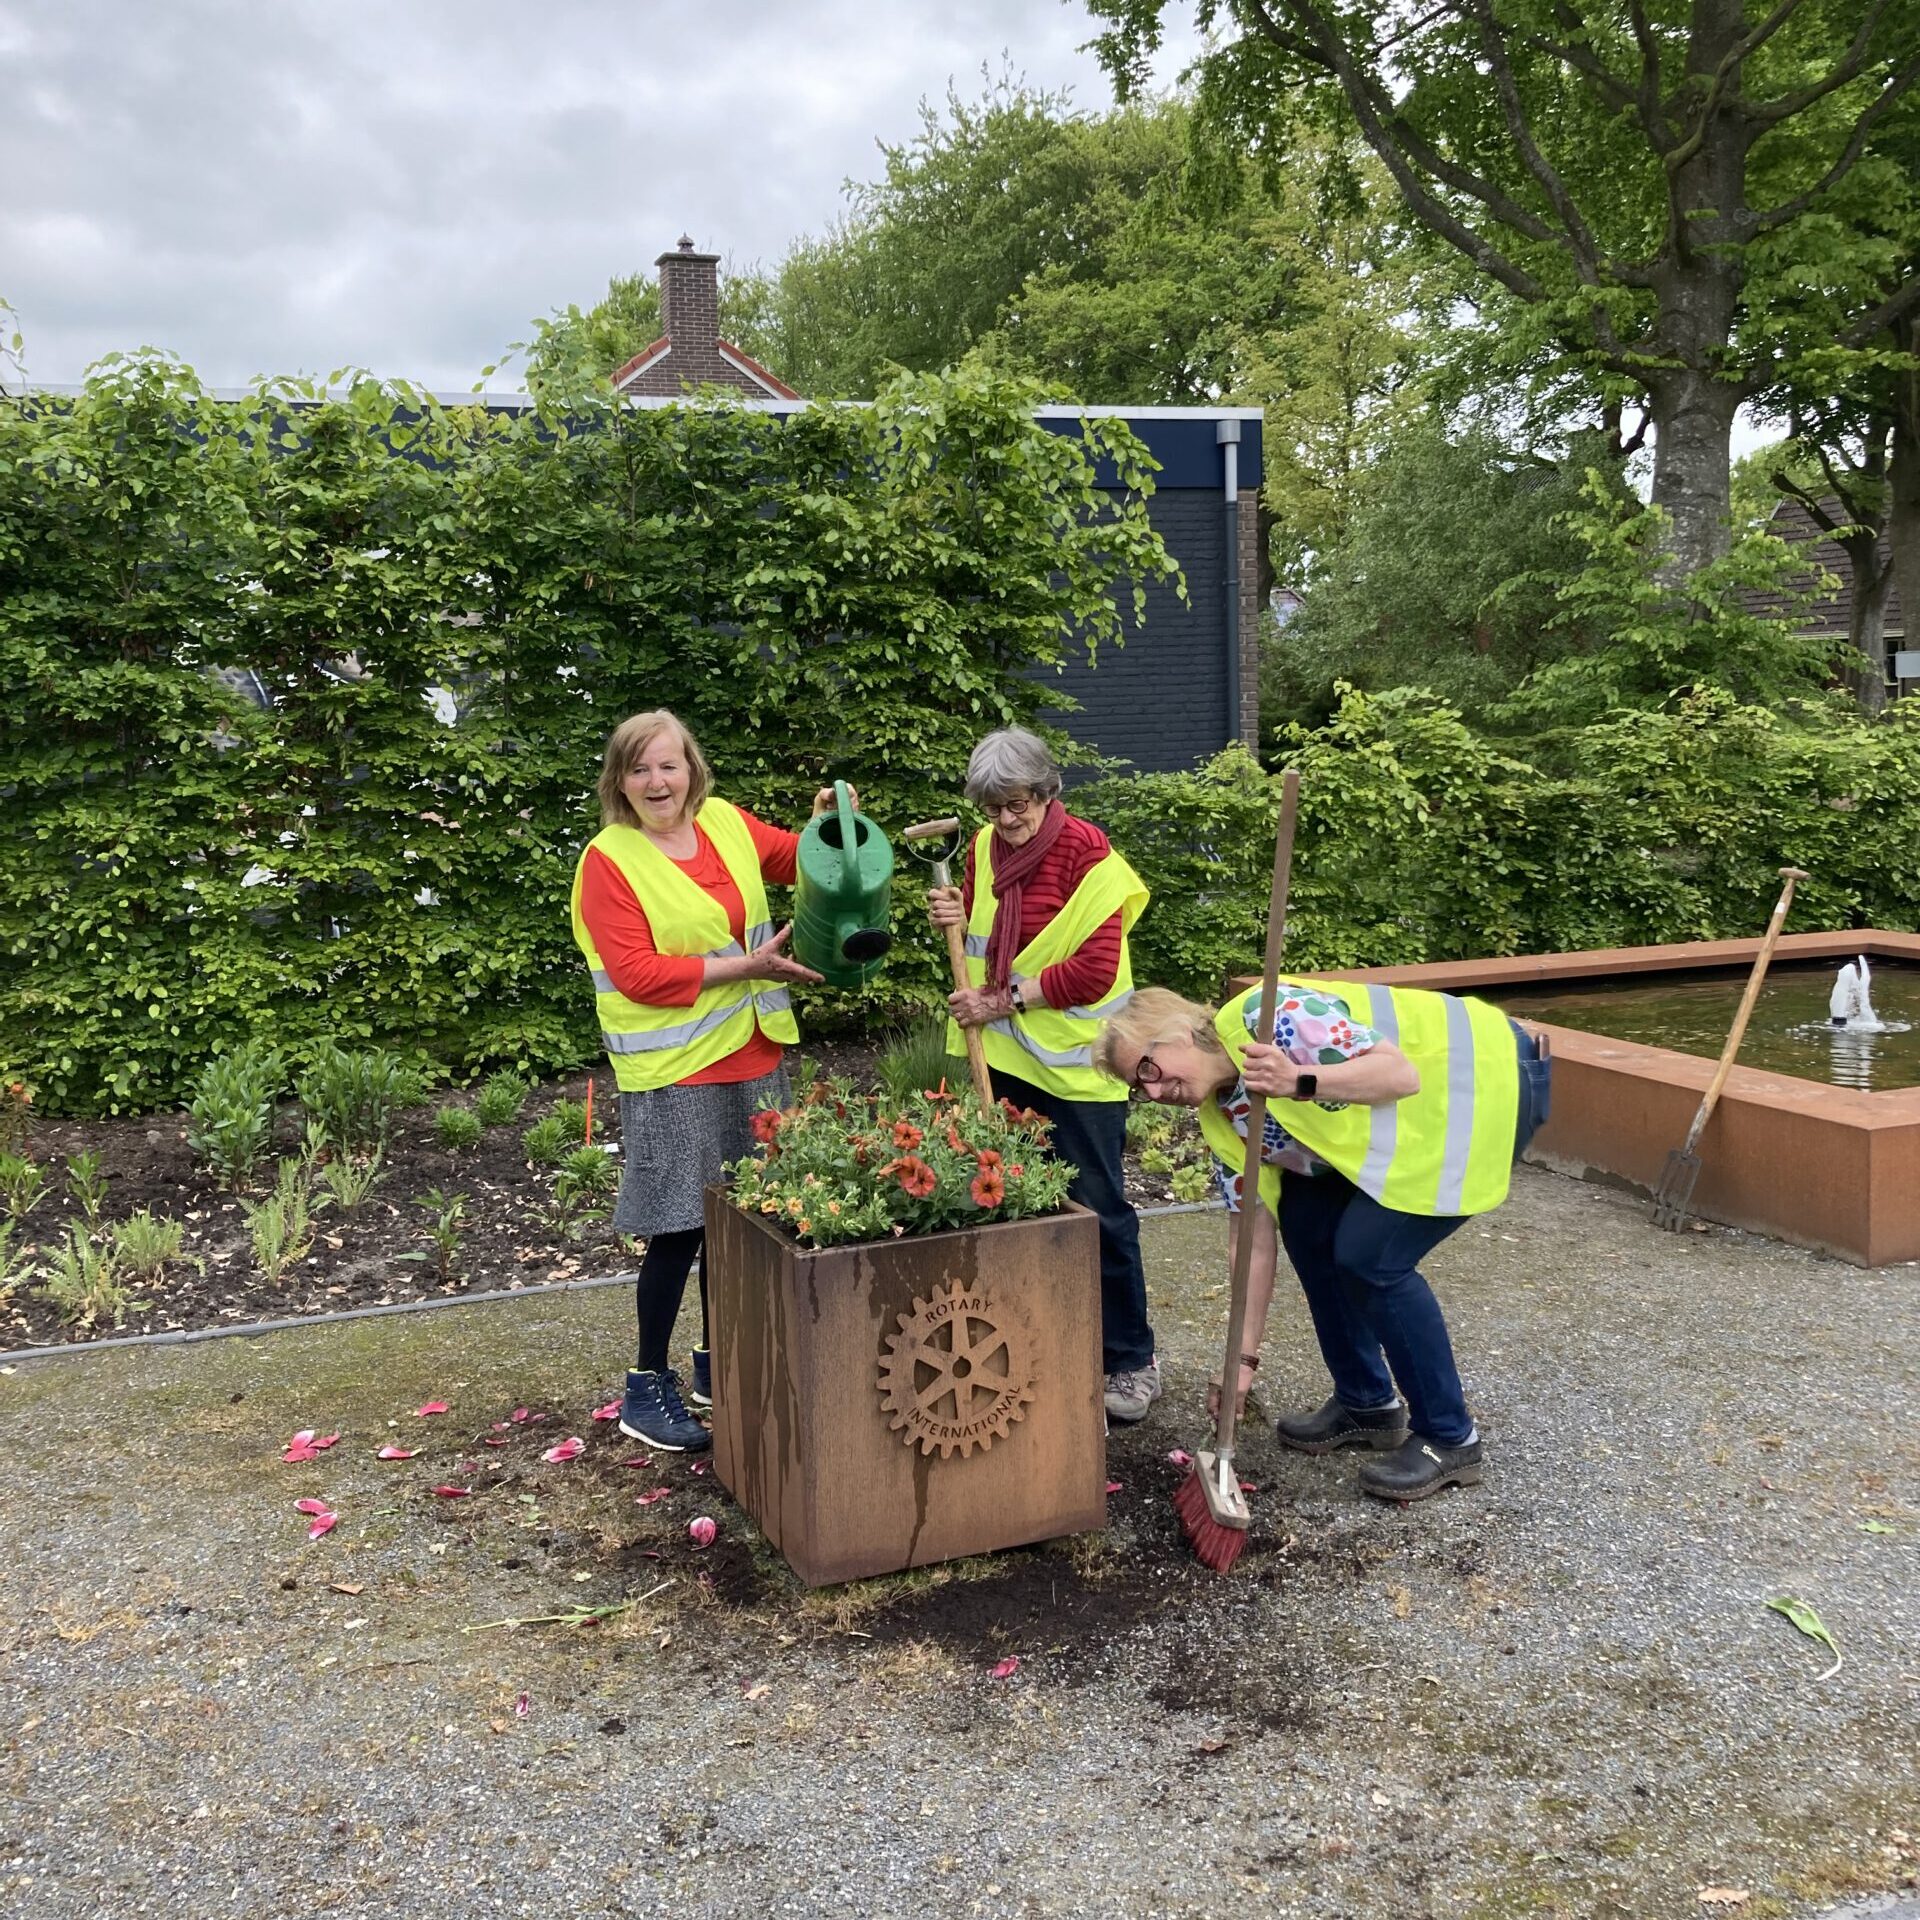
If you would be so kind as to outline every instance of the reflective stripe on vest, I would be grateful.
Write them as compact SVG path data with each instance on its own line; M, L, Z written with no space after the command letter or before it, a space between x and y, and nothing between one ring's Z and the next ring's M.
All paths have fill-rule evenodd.
M1028 978L1072 956L1116 911L1122 915L1121 950L1114 985L1098 1004L1060 1009L1040 1007L992 1021L980 1030L989 1066L1069 1099L1105 1103L1125 1101L1127 1089L1092 1067L1092 1049L1102 1021L1125 1005L1133 990L1128 935L1150 895L1124 858L1110 850L1080 881L1073 894L1036 937L1013 957L1013 971ZM965 944L969 981L976 989L985 986L987 949L998 902L992 884L990 827L976 836L974 898ZM947 1051L958 1054L964 1045L956 1023L948 1022Z
M632 1001L619 992L594 949L579 908L585 851L573 878L572 913L575 938L585 956L597 997L602 1037L622 1091L644 1091L678 1082L727 1057L751 1040L755 1026L783 1045L798 1040L788 990L778 983L736 981L702 988L692 1007L660 1007ZM657 950L665 955L706 959L737 956L769 939L773 930L751 833L731 803L709 798L697 817L742 896L746 922L744 943L732 938L724 909L635 828L607 827L588 845L613 861L646 913Z
M1272 1102L1277 1122L1300 1143L1386 1207L1413 1215L1455 1217L1488 1211L1504 1201L1509 1187L1519 1103L1519 1059L1511 1024L1500 1010L1483 1001L1422 990L1316 980L1303 985L1344 999L1354 1020L1399 1046L1420 1073L1420 1091L1399 1101L1373 1106L1351 1104L1332 1112L1314 1102ZM1254 988L1227 1005L1216 1020L1216 1032L1238 1067L1250 1040L1244 1024L1244 1007L1259 991ZM1220 1126L1232 1129L1216 1102L1209 1103ZM1219 1131L1202 1112L1203 1127L1212 1142ZM1262 1198L1268 1197L1267 1167L1262 1167Z

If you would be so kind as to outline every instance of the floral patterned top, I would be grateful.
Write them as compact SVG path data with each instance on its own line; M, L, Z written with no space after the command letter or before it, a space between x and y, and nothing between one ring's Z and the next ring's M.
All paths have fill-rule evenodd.
M1281 981L1279 1006L1276 1012L1274 1042L1298 1065L1309 1067L1338 1063L1367 1053L1380 1039L1375 1030L1354 1020L1345 1001L1330 993ZM1325 1166L1277 1122L1270 1102L1265 1121L1262 1158L1265 1163L1300 1174L1313 1175ZM1243 1079L1219 1103L1239 1136L1245 1139L1251 1103ZM1216 1179L1228 1211L1241 1211L1243 1173L1215 1158ZM1258 1036L1260 995L1250 995L1243 1010L1249 1036ZM1336 1112L1349 1103L1321 1100L1315 1104Z

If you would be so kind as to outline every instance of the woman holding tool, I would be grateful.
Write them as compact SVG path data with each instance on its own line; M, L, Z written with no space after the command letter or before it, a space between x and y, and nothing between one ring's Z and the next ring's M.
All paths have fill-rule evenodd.
M931 889L928 904L935 926L963 931L967 980L950 995L949 1053L978 1036L997 1094L1052 1121L1052 1149L1078 1169L1068 1194L1099 1217L1106 1412L1117 1422L1139 1421L1162 1390L1147 1311L1137 1217L1124 1192L1125 1092L1092 1066L1092 1044L1101 1019L1124 1005L1133 984L1126 937L1149 899L1146 887L1098 828L1067 813L1060 800L1061 774L1044 742L1023 728L1008 728L985 736L970 755L965 794L989 819L968 850L964 886Z
M1440 1308L1417 1263L1469 1218L1501 1204L1513 1165L1549 1112L1550 1066L1537 1039L1485 1002L1408 988L1277 982L1272 1044L1260 1043L1261 989L1246 991L1217 1012L1162 989L1142 989L1101 1034L1095 1062L1141 1096L1196 1108L1217 1160L1234 1238L1251 1233L1246 1335L1234 1404L1243 1402L1264 1331L1277 1262L1276 1230L1299 1277L1335 1393L1316 1413L1278 1422L1278 1438L1304 1453L1366 1446L1386 1456L1361 1467L1361 1490L1404 1502L1481 1480L1482 1452ZM1266 1113L1252 1227L1242 1217L1242 1163L1252 1095L1286 1102L1283 1119Z
M711 1437L684 1405L668 1351L688 1274L702 1247L704 1187L752 1149L751 1116L789 1097L781 1050L798 1039L787 987L821 978L783 951L792 929L771 926L764 884L793 882L798 838L711 794L711 772L692 734L670 711L654 710L623 721L607 742L598 791L604 825L579 858L572 890L572 925L594 981L602 1030L619 1089L625 1168L612 1221L618 1232L648 1239L636 1284L638 1363L627 1375L620 1424L627 1436L666 1450L704 1451ZM710 1367L703 1332L693 1357L692 1399L700 1406L710 1401ZM816 815L835 802L831 787L813 797Z

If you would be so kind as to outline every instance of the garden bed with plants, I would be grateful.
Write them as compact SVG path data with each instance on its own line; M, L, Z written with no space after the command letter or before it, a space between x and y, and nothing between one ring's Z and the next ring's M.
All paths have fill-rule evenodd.
M258 1048L212 1061L188 1111L125 1118L56 1119L36 1114L26 1089L0 1089L0 1350L201 1329L586 1279L631 1268L635 1252L606 1223L620 1171L617 1094L608 1068L534 1085L506 1072L463 1089L430 1089L392 1053L325 1051L297 1073ZM1143 1106L1129 1114L1128 1190L1139 1206L1210 1197L1207 1156L1189 1114ZM936 1026L884 1046L851 1042L809 1044L792 1062L796 1082L833 1075L904 1098L944 1064Z

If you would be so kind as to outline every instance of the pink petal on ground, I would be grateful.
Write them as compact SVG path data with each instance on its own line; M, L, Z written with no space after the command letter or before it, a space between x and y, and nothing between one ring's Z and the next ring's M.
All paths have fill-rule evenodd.
M496 1449L505 1447L512 1443L509 1438L489 1435L482 1438L481 1444L486 1447Z
M310 1436L310 1443L316 1451L323 1451L336 1445L342 1436L337 1432L332 1434L315 1438Z
M531 1418L531 1410L524 1406L514 1408L510 1416L510 1421L515 1424L523 1424Z
M308 1531L308 1537L310 1541L319 1539L332 1530L338 1523L338 1516L332 1512L323 1512L315 1518Z
M326 1501L309 1497L297 1500L294 1504L297 1511L311 1516L324 1514L330 1511Z
M670 1496L671 1488L662 1485L638 1497L636 1503L646 1507Z
M1192 1465L1192 1455L1186 1450L1182 1448L1175 1448L1166 1455L1168 1461L1177 1467L1184 1468Z
M316 1430L302 1430L295 1433L287 1443L288 1448L301 1447L311 1447L315 1441Z
M389 1445L378 1450L376 1457L383 1461L405 1460L414 1457L418 1450L401 1448Z
M696 1548L705 1548L712 1544L717 1534L717 1525L710 1517L698 1516L688 1524L688 1535Z
M496 1421L491 1424L491 1431L498 1433L508 1431L511 1425L509 1421Z
M622 1402L615 1399L593 1410L592 1418L597 1421L612 1421L618 1418L621 1410Z
M1251 1494L1260 1491L1259 1484L1251 1481L1242 1480L1238 1482L1240 1492Z
M1021 1667L1021 1659L1016 1656L1008 1656L999 1661L991 1671L991 1677L997 1680L1010 1678Z
M450 1485L435 1486L431 1491L435 1496L447 1499L462 1499L470 1496L472 1489Z
M530 1695L523 1691L517 1698L514 1707L515 1714L519 1717L525 1717L530 1709Z
M443 1401L431 1400L413 1410L414 1417L425 1417L443 1414L450 1410L450 1404Z
M558 1464L573 1460L584 1451L584 1442L580 1437L572 1436L544 1451L540 1457L544 1462Z
M644 1468L652 1465L651 1456L637 1455L617 1463L624 1468Z
M709 1463L703 1459L690 1462L690 1472L695 1475L704 1475L708 1470Z
M283 1463L294 1464L309 1463L319 1458L318 1450L309 1443L296 1437L295 1441L289 1445L280 1457Z
M1106 1494L1111 1495L1124 1490L1124 1483L1116 1480L1109 1480L1105 1486Z

